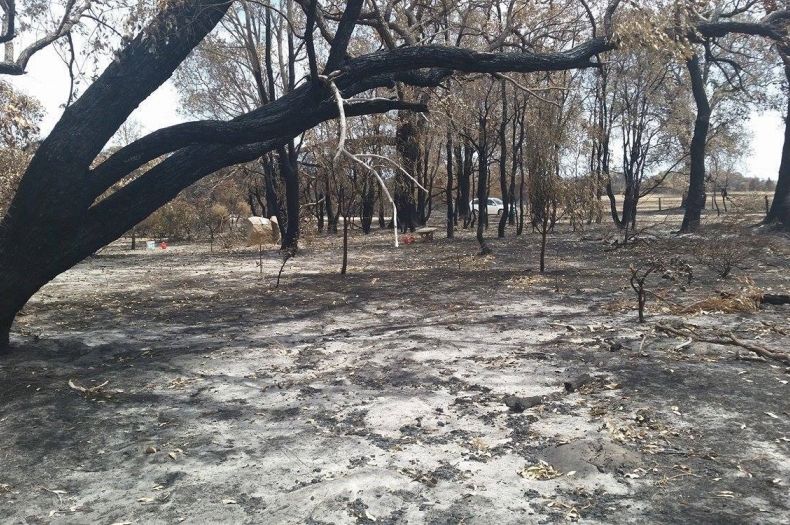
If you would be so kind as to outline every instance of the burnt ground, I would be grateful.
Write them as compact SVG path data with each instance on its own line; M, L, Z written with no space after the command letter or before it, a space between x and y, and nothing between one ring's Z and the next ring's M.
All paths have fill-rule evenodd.
M693 341L656 328L660 323L714 337L734 336L782 351L789 349L790 305L755 308L748 298L761 291L790 292L789 238L752 230L736 244L750 247L731 277L722 279L687 253L700 237L672 239L662 223L638 247L613 248L608 228L551 235L546 275L537 273L537 235L490 240L495 255L480 259L470 232L394 248L390 231L352 235L349 275L339 276L341 238L318 237L286 265L279 288L273 287L281 261L274 250L265 251L261 277L256 248L209 253L205 246L174 246L163 252L129 251L113 245L50 283L30 302L14 327L12 353L0 361L0 522L38 524L95 523L339 523L519 524L524 523L790 523L790 377L786 363L756 360L742 347ZM636 323L635 296L628 283L630 263L640 268L649 251L661 259L679 253L695 267L692 283L650 275L647 323ZM509 411L505 396L532 398L522 412ZM571 394L562 385L584 374L593 378ZM722 232L708 231L713 247L722 245Z

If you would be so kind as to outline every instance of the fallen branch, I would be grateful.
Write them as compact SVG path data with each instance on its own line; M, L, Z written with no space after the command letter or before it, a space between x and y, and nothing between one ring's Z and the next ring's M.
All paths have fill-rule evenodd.
M734 344L735 344L753 352L759 356L776 360L786 364L790 365L790 354L778 351L753 342L742 340L731 334L730 337Z
M743 354L742 355L740 351L736 351L736 360L748 361L753 362L767 362L767 359L758 355L747 354Z
M690 338L695 341L721 345L735 345L750 351L764 358L772 359L790 366L790 354L783 352L749 341L743 340L732 334L728 334L722 337L710 337L701 335L693 330L688 328L684 331L662 324L657 324L656 329L675 336L686 338Z

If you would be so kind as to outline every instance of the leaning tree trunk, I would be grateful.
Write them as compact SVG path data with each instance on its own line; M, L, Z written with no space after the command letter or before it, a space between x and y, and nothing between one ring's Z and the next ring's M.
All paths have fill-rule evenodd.
M104 177L89 177L88 172L97 155L136 107L169 78L174 70L223 17L231 3L199 0L178 6L154 18L148 27L118 53L115 59L77 101L68 107L47 138L40 144L21 181L9 209L0 226L0 352L8 347L10 328L17 313L37 290L54 277L70 268L108 242L118 238L153 211L146 202L136 205L148 212L144 215L127 215L119 227L116 217L110 216L105 221L91 213L91 204L106 190ZM139 185L135 181L124 188L124 195L135 192ZM92 209L102 208L109 199L92 205ZM158 38L149 38L149 34L158 34Z
M787 101L787 108L786 112L784 141L782 151L781 161L773 201L764 221L766 224L771 223L780 225L784 230L790 230L790 94ZM790 51L790 49L780 50L785 63L790 62L787 51ZM790 65L786 64L784 69L786 77L790 82Z
M711 109L707 95L705 91L703 76L698 57L695 53L686 63L690 75L692 86L692 91L697 111L693 135L690 150L690 176L684 216L680 231L682 233L695 231L699 226L702 212L705 208L706 196L704 184L705 180L705 165L706 143L709 128Z

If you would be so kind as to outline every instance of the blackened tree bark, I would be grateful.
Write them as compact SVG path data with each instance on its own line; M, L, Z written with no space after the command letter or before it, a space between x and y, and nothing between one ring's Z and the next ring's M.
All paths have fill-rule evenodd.
M463 218L463 226L465 230L469 223L471 212L469 204L471 193L471 182L473 166L473 159L474 147L465 140L463 146L459 145L455 147L455 156L458 168L457 172L459 196L457 204L457 215Z
M452 133L448 127L446 138L446 153L446 179L447 179L445 195L447 208L446 225L446 230L447 238L453 238L454 234L454 226L455 222L454 217L453 188L453 148Z
M606 192L609 197L613 220L617 226L621 227L611 186L610 173L610 144L614 117L614 113L610 107L608 83L609 66L605 64L600 67L596 78L595 104L593 114L595 133L593 137L591 161L592 186L591 191L594 201L598 204L603 194L604 180L606 183ZM592 222L594 211L588 219L588 223ZM602 219L596 217L598 223Z
M396 132L396 149L403 169L413 177L419 165L420 153L418 130L414 123L413 115L405 112L399 112L399 122ZM408 231L414 232L416 228L417 216L417 211L414 194L414 182L399 171L395 174L395 193L394 198L397 211L398 227L404 233Z
M317 230L320 234L324 231L325 215L325 198L323 193L316 187L316 204Z
M338 216L333 209L332 199L331 176L330 170L326 170L324 183L325 185L325 203L327 218L327 232L335 234L337 233L337 228Z
M526 103L526 96L521 103L516 96L516 102L514 111L511 142L512 146L511 163L510 186L508 195L509 205L508 212L510 225L515 226L517 220L521 221L522 210L521 209L521 197L516 198L516 184L517 172L519 168L524 137L523 117L525 113ZM518 227L517 234L520 234Z
M264 174L264 180L266 188L266 197L265 216L269 218L276 217L278 221L278 227L280 230L280 239L284 237L284 229L285 225L283 220L281 220L283 216L280 202L278 189L280 182L276 176L276 172L274 160L272 154L267 154L262 156L260 160Z
M786 231L790 229L790 95L788 95L785 119L785 132L777 183L772 203L764 221L767 224L776 224ZM784 46L780 46L780 54L784 62L784 70L786 78L790 83L790 47Z
M287 148L282 146L278 148L279 167L281 176L284 180L285 192L285 203L286 213L285 224L280 226L284 231L281 244L281 249L290 253L295 253L298 247L300 205L299 192L299 181L296 154L293 142L289 142Z
M505 234L505 228L509 214L510 198L508 189L507 166L507 134L508 116L507 93L505 80L501 80L501 100L502 106L501 121L499 129L500 154L499 169L500 192L504 203L504 208L498 222L498 238L504 238Z
M518 159L519 179L519 189L518 206L519 214L516 232L516 235L522 235L524 229L525 217L530 211L526 209L527 201L527 192L526 169L524 159L524 152L522 146L526 136L526 125L525 121L526 113L526 104L520 107L519 116L516 120L519 130L519 148L514 150L514 158L516 155Z
M379 185L377 192L377 200L379 204L378 211L378 220L379 228L383 229L387 227L385 216L385 198L383 190Z
M684 216L680 231L682 233L695 231L699 227L702 211L705 207L706 198L705 187L705 157L707 136L710 124L711 108L707 95L705 91L703 73L698 55L694 54L686 63L692 86L692 92L697 112L692 140L689 152L690 164L690 176Z
M361 227L364 234L370 234L375 204L375 192L376 182L369 173L362 174L361 205Z
M82 97L64 111L63 116L39 147L20 184L7 214L0 225L0 352L8 347L10 327L16 314L40 287L90 254L109 240L97 244L93 234L88 231L97 225L85 225L86 211L95 198L86 182L87 170L101 150L134 109L170 76L187 55L223 17L229 6L229 2L197 0L179 9L173 9L157 18L125 48L118 53L117 59L108 66L103 75L86 90ZM134 221L120 232L112 228L109 237L118 237L140 221ZM187 23L192 27L189 31L182 31ZM149 38L153 34L161 34L162 38Z
M488 193L488 154L489 150L488 143L488 117L487 112L478 116L478 134L477 143L478 165L477 197L478 201L478 211L477 230L476 237L480 246L479 255L487 255L491 253L491 248L487 245L484 236L485 219L487 215L487 209L486 205Z

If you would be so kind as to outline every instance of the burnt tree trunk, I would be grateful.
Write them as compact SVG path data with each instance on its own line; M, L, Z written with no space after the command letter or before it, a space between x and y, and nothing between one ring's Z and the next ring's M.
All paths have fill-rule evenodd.
M485 224L483 219L487 213L487 209L486 205L487 199L488 167L488 159L487 155L488 151L487 118L480 116L479 121L477 154L478 152L478 178L477 182L478 216L476 232L476 237L480 246L479 255L489 255L491 251L486 242L483 234Z
M544 210L541 220L540 232L541 236L541 244L539 260L539 271L542 275L545 271L545 258L547 243L547 239L550 228L550 213L548 213L548 210Z
M286 147L278 148L279 166L281 176L284 181L285 191L285 221L280 220L281 230L284 230L280 249L295 253L298 247L300 205L299 192L299 179L297 169L296 155L293 141Z
M264 174L266 189L266 205L265 209L267 213L267 218L277 217L278 222L278 226L280 230L280 238L283 238L284 234L285 221L283 219L283 215L280 204L278 188L279 182L275 175L274 161L271 155L264 155L261 159Z
M445 196L446 196L447 211L446 222L446 232L447 238L453 238L454 234L454 217L453 194L453 148L452 135L449 127L446 136L446 171L447 179Z
M790 95L788 95L787 106L785 120L785 127L784 140L781 157L781 161L773 201L764 221L767 224L771 223L780 225L785 230L790 230ZM785 63L784 69L786 77L790 82L790 48L780 48L780 53Z
M150 25L117 54L116 58L78 100L65 109L62 117L39 147L23 176L7 214L0 225L0 352L8 347L10 328L17 313L39 288L109 242L118 238L156 209L145 203L139 205L145 212L125 218L122 229L112 223L90 224L87 210L96 198L95 181L85 178L90 165L131 112L166 80L191 51L225 15L231 2L197 1L173 9L166 15L156 17ZM160 34L161 38L149 39L147 34Z
M498 238L505 238L505 228L509 214L509 203L507 169L507 130L508 114L507 97L505 80L501 81L502 108L501 121L499 131L500 153L501 155L499 164L500 186L501 195L504 202L504 208L499 218L498 229Z
M382 229L386 228L387 226L385 218L385 196L382 188L379 185L378 190L378 201L379 205L378 210L378 220L379 228Z
M466 143L462 146L457 146L455 154L456 155L458 170L457 172L459 193L458 208L457 212L459 216L463 218L463 225L464 229L468 228L471 212L469 204L471 193L471 180L473 167L472 160L474 149L470 144Z
M396 131L396 149L404 170L413 177L419 163L420 151L417 130L412 121L412 117L404 112L399 112L399 124ZM394 197L397 213L398 228L404 233L408 231L414 232L416 228L416 205L414 195L414 183L402 173L398 172L395 177L395 193Z
M698 228L701 220L701 214L705 207L706 200L705 185L705 165L706 143L710 123L711 109L705 89L702 69L700 65L699 57L695 54L686 64L691 79L693 95L697 111L693 135L690 150L690 176L683 221L680 229L680 233L693 232Z
M337 234L337 228L338 216L333 209L331 195L331 175L328 169L325 174L325 206L327 218L327 232Z
M366 172L363 176L361 196L361 227L364 234L370 234L375 204L375 185L376 181L372 179L371 175Z

